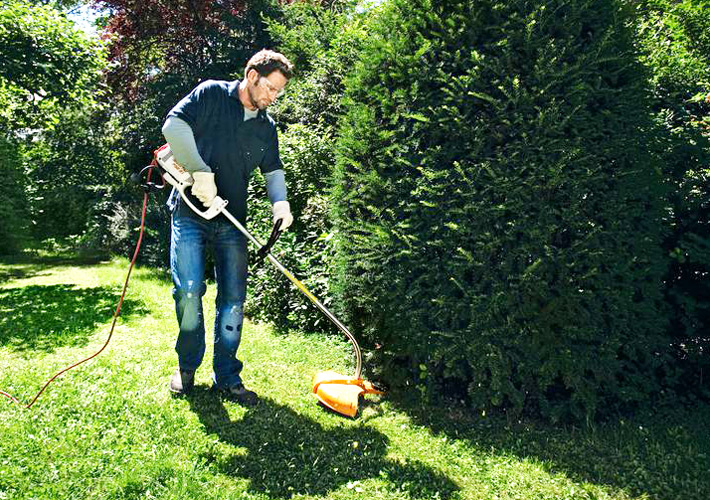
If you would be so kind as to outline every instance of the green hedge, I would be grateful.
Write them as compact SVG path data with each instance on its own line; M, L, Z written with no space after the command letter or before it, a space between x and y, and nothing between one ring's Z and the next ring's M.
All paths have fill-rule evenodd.
M663 190L659 168L645 148L652 131L643 67L636 62L628 13L616 1L476 1L396 0L383 6L353 78L348 83L349 111L342 128L333 202L337 228L338 291L348 319L378 350L384 373L394 381L413 380L429 396L441 388L466 396L476 408L503 406L515 412L537 410L551 419L593 417L597 412L645 401L658 387L666 358L665 317L660 286L664 263L660 249Z
M666 300L671 309L670 331L675 359L674 365L680 373L676 390L679 394L710 396L710 336L707 332L710 327L710 228L710 83L710 0L646 0L637 4L639 15L637 28L642 60L649 69L652 87L652 108L662 133L660 142L664 176L672 191L668 206L668 223L670 230L662 245L670 261L666 278Z

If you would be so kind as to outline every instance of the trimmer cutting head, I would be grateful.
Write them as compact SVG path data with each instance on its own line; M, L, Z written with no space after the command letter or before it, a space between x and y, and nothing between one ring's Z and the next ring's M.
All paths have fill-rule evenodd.
M321 403L325 406L340 414L351 417L355 417L358 409L360 395L365 394L383 394L383 392L377 388L371 383L359 378L345 376L332 371L318 372L313 379L313 392Z

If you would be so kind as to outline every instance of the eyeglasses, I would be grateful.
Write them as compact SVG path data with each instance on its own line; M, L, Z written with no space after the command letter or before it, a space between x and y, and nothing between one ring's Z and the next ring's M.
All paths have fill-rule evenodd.
M285 90L285 88L280 89L273 85L269 80L264 77L260 77L260 82L264 82L264 85L269 92L276 95L276 97L280 97L284 94Z

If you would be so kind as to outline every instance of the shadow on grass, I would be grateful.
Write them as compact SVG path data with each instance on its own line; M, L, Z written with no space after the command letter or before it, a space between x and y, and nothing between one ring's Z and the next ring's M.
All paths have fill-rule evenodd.
M116 290L106 287L80 288L66 284L45 285L35 285L13 288L0 288L0 346L9 347L18 352L37 350L50 352L57 348L67 346L82 346L87 344L90 336L98 325L111 320L120 295ZM121 316L125 318L130 315L148 312L135 300L125 299L121 311Z
M632 495L663 500L707 500L710 496L710 437L707 429L710 418L710 405L697 405L660 411L655 414L588 427L556 426L548 423L529 420L510 421L504 416L480 416L463 407L443 405L424 407L413 397L401 394L391 400L398 409L408 414L414 423L428 428L435 434L445 435L449 440L465 440L474 447L490 455L515 456L521 459L534 459L543 462L542 467L550 474L561 473L575 482L609 486Z
M30 253L23 253L14 255L4 255L0 256L0 282L4 282L15 279L31 278L53 267L71 265L76 266L87 265L85 266L95 265L106 260L105 256L98 255L92 256L81 256L63 255L41 256Z
M246 449L246 453L226 457L210 455L204 457L208 462L215 463L224 474L250 480L250 489L274 499L286 499L298 494L323 495L344 486L358 491L357 482L379 477L393 488L415 499L448 498L459 488L451 479L420 463L409 461L395 461L387 458L388 439L385 435L367 427L326 429L316 422L268 399L262 399L257 406L248 408L243 420L231 421L220 396L203 386L197 386L189 396L189 403L208 433L217 435L221 441Z

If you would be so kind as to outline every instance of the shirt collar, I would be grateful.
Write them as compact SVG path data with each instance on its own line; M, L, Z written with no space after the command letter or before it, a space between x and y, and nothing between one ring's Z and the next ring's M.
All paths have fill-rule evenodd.
M239 90L240 80L234 80L228 84L228 90L230 97L234 98L239 99Z
M229 96L238 100L239 100L239 86L241 82L240 80L235 80L228 83L228 90ZM259 110L257 117L255 119L265 120L267 114L266 110ZM241 100L240 103L241 106Z

